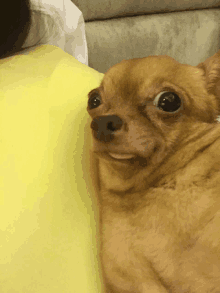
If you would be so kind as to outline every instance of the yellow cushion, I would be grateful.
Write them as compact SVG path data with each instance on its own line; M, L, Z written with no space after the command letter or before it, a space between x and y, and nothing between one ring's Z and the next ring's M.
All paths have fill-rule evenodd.
M97 258L97 244L96 239L98 214L89 172L89 150L91 143L89 124L91 120L86 112L87 100L87 94L92 88L97 87L103 75L81 63L74 58L55 46L43 45L24 55L20 55L0 60L0 293L43 293L102 292L99 274L99 264Z

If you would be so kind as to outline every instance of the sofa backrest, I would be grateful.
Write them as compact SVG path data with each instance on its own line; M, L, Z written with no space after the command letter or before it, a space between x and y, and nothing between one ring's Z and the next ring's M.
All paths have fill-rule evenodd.
M88 46L89 60L89 66L103 73L107 72L108 68L124 59L137 58L141 58L150 55L168 55L180 62L189 64L196 65L217 52L220 47L220 40L219 36L220 30L220 3L216 0L193 0L189 1L179 0L175 1L165 0L154 1L154 0L145 1L141 0L136 1L130 0L72 0L82 12L86 23L86 34Z

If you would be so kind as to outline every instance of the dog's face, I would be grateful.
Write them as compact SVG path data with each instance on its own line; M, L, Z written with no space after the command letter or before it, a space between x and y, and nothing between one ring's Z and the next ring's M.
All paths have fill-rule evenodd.
M202 125L204 126L210 123L215 123L218 113L218 105L215 95L207 90L207 82L204 69L200 66L196 67L180 64L172 58L167 56L148 56L150 57L139 59L125 60L114 66L106 73L100 86L89 93L88 107L87 110L93 119L91 125L94 141L94 151L100 156L118 165L123 163L126 167L144 168L149 167L153 164L155 167L161 162L172 152L182 144L187 142L198 127Z

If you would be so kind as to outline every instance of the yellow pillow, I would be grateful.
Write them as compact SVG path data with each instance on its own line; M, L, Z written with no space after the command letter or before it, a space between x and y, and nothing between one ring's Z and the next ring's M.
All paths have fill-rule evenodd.
M55 46L43 45L25 55L17 55L0 61L0 293L7 293L73 293L93 293L102 292L99 267L97 256L97 243L96 238L98 213L89 171L89 161L91 142L89 125L90 119L86 111L87 101L87 94L92 88L97 87L103 75L81 63L74 58Z

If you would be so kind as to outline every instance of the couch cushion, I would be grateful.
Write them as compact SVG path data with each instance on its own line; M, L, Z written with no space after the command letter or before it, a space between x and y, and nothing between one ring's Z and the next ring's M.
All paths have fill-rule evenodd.
M124 59L137 58L145 57L149 55L161 55L165 54L170 56L182 63L186 63L192 65L196 65L212 55L218 51L220 47L220 41L219 37L220 27L220 9L209 9L207 10L202 10L149 15L133 17L127 17L119 19L114 19L102 21L86 22L86 32L89 56L89 66L99 71L104 73L113 65Z
M219 0L179 0L175 1L167 0L150 0L146 1L140 0L103 0L72 0L78 7L82 11L85 21L91 20L124 16L128 16L140 14L148 14L164 12L177 11L182 11L190 9L200 9L218 7L220 6Z

